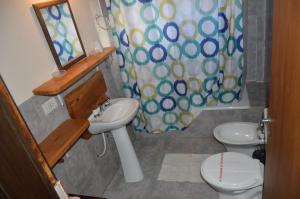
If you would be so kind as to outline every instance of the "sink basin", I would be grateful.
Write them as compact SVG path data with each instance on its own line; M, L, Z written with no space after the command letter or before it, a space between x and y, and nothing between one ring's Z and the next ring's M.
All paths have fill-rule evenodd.
M92 114L89 118L90 125L89 129L90 133L95 134L101 133L107 131L120 128L120 127L124 126L132 120L135 116L137 112L139 106L139 102L137 100L129 98L121 98L117 99L113 99L110 101L111 105L109 105L107 109L100 113L100 109ZM99 117L95 117L98 113Z
M126 126L135 116L139 107L139 103L137 100L129 98L110 99L110 104L106 107L104 111L100 111L100 107L94 110L88 119L90 123L89 130L91 134L97 134L106 132L111 131L117 147L119 154L120 158L125 179L126 182L137 182L143 180L143 174L133 146L127 132Z

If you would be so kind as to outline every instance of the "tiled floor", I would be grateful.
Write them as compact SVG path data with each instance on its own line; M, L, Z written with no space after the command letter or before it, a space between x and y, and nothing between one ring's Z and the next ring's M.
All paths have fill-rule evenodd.
M125 183L121 167L118 171L110 184L107 188L103 196L109 199L214 199L218 196L215 191L205 183L190 183L168 182L158 181L157 179L165 153L183 153L214 154L224 151L224 147L213 138L212 131L215 126L221 123L231 121L247 121L258 122L266 99L263 84L252 83L248 85L250 102L252 107L248 110L234 110L212 111L203 111L193 124L187 129L185 133L175 132L158 135L138 135L135 144L135 148L144 173L144 180L137 183Z

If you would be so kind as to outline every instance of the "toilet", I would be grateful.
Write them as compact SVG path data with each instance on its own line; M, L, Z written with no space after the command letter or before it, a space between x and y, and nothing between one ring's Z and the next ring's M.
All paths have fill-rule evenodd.
M263 173L264 169L263 165L257 160L250 157L246 155L234 152L226 152L213 155L206 159L203 163L201 167L201 174L204 180L218 192L218 199L261 199L262 197Z
M264 144L263 134L257 130L258 125L256 123L242 122L233 122L231 123L225 123L220 125L215 128L213 133L215 138L220 142L223 143L227 151L232 152L236 152L245 154L252 157L253 152L254 152L258 145L260 145Z

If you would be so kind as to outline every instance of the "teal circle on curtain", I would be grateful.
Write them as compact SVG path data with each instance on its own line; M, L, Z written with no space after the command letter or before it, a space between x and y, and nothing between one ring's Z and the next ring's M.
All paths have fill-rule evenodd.
M163 80L167 78L168 76L169 78L170 72L171 74L170 67L165 63L158 63L160 64L156 64L153 69L152 73L156 79L161 80ZM165 73L161 71L163 71L164 69Z
M243 28L241 24L243 23L241 23L243 18L243 13L241 13L236 17L235 24L235 28L241 32L243 32Z
M179 116L174 112L165 112L163 116L163 123L169 125L173 125L177 123L179 119Z
M242 10L243 9L242 0L235 0L235 4L238 8Z
M197 41L195 40L185 40L182 46L182 50L184 55L189 58L192 59L197 58L200 52L200 47ZM195 47L195 52L193 53L189 53L186 48L189 46L190 45L191 45Z
M224 34L220 34L219 32L219 43L220 47L219 45L220 51L226 51L227 49L227 43L228 45L227 40L227 39L225 35ZM223 46L220 45L223 44ZM221 41L222 39L222 43Z
M154 24L157 20L159 17L159 11L157 7L151 3L147 3L149 4L143 4L143 5L140 10L140 14L141 18L142 19L144 23L149 24ZM154 12L154 17L151 19L146 18L145 13L147 9L151 9L152 11L153 14Z
M243 80L243 75L240 75L239 79L238 80L238 86L242 86Z
M219 70L219 61L215 58L206 58L201 65L202 70L205 75L208 76L213 76L217 75L217 74ZM206 67L208 63L213 63L214 67L215 67L213 71L208 71Z
M209 93L211 91L214 84L217 83L218 79L217 77L209 77L205 79L204 82L204 90Z
M193 93L190 97L190 104L195 107L199 107L197 108L204 106L206 102L206 99L199 93Z
M114 40L116 44L116 48L119 48L120 46L120 42L118 34L115 32L113 32L112 35Z
M67 37L68 30L67 29L67 28L63 22L59 21L60 22L56 23L55 28L58 34L63 37Z
M149 44L153 45L161 42L163 38L163 34L161 29L155 24L148 26L145 31L145 39ZM150 31L152 31L155 30L158 34L159 32L159 37L155 40L154 41L150 39L149 35Z
M127 96L131 98L133 97L133 92L131 87L127 85L123 85L123 89L126 95Z
M196 0L196 8L200 13L201 14L206 15L210 15L217 9L218 5L218 0L212 0L213 5L212 6L209 10L206 10L202 9L201 0Z
M119 3L120 5L120 0L113 0L111 1L118 9L120 6Z
M144 65L148 63L150 58L149 55L148 51L145 48L141 47L137 47L134 51L133 55L133 59L135 62L136 63L139 65ZM144 53L145 57L145 59L143 60L139 60L141 59L137 58L137 54L141 52L142 53Z
M190 108L190 101L188 97L186 96L182 96L178 98L176 104L177 102L177 106L181 111L185 112L188 112Z
M239 69L243 70L244 66L244 58L243 54L241 55L240 56L238 60L238 63Z
M123 4L127 6L128 7L129 7L135 4L136 2L136 0L128 0L130 1L126 0L121 0Z
M130 53L130 48L127 48L125 51L124 55L126 56L124 56L126 61L131 64L133 63L131 52Z
M237 95L235 91L223 91L225 92L221 92L219 96L219 99L221 103L228 104L232 103L236 98Z
M154 99L150 99L152 100L147 100L143 105L143 109L147 114L152 115L157 114L160 110L160 104ZM152 109L154 105L154 109L152 110L150 110L149 106L151 106L152 104Z
M210 16L206 16L208 17L204 17L199 21L198 28L199 33L204 37L214 37L218 32L218 21L212 17ZM213 24L214 28L214 29L211 33L207 33L205 32L203 27L204 23L206 23L207 22L211 22Z
M120 72L122 80L123 80L123 82L127 84L128 82L129 84L129 80L130 80L128 71L124 68L122 68Z
M63 41L63 47L64 51L68 53L70 55L72 55L74 51L73 48L72 44L66 39Z
M166 130L167 131L181 130L176 126L172 125L171 125L167 127Z
M230 56L233 56L237 48L236 40L235 37L231 36L230 36L228 40L227 50L227 54ZM233 45L230 45L231 44Z
M173 83L170 81L166 80L162 80L162 82L161 80L157 87L157 93L162 97L163 97L171 95L174 91ZM168 89L165 88L168 87Z
M167 50L168 54L172 60L180 60L182 55L182 51L181 47L179 43L170 43L168 46ZM175 48L177 53L178 51L178 56L174 55L176 54L171 52L173 51L174 52L175 50Z

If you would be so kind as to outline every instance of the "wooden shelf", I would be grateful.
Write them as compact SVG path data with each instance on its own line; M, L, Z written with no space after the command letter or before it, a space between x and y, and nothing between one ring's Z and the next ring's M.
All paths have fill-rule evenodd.
M62 77L57 78L53 78L49 80L33 90L33 94L37 95L46 96L54 96L59 94L65 90L76 82L89 72L94 69L97 65L101 63L109 57L115 50L115 48L111 47L107 48L103 48L103 52L90 56L89 56L83 60L75 64L70 68L68 69L66 74Z
M87 119L69 119L64 122L57 128L39 145L41 150L43 153L48 163L51 168L56 164L71 147L81 136L88 128L89 127L89 123Z

